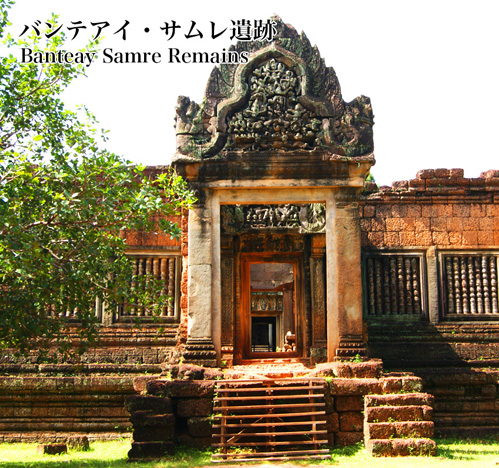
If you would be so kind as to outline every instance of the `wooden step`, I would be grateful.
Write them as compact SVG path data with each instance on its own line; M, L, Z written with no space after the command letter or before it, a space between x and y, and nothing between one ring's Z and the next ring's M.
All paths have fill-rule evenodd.
M312 455L306 454L308 455L294 456L290 455L286 456L282 456L261 458L240 458L233 460L229 460L223 459L219 460L215 459L211 461L214 463L219 463L232 461L243 462L266 461L277 461L300 460L310 460L308 459L320 460L331 459L331 454L321 455ZM289 453L294 453L293 451Z
M325 403L309 403L287 404L280 405L274 404L257 405L237 406L218 406L214 407L214 411L221 411L219 410L228 411L242 410L265 409L275 409L298 408L325 407Z
M323 385L319 386L291 386L287 387L283 386L254 387L241 387L221 388L217 388L216 391L218 393L235 393L258 392L277 391L281 391L312 390L324 390Z
M317 445L324 445L328 444L328 440L304 440L300 441L273 441L251 442L237 442L217 443L213 443L211 447L253 447L270 446L268 447L277 446L281 446L288 445L286 446Z
M275 421L264 423L259 423L237 424L226 424L222 427L229 428L247 428L258 427L281 426L293 426L318 425L324 424L328 423L324 420L319 420L315 421ZM212 428L221 428L223 425L212 425Z
M289 383L302 382L307 384L311 382L317 382L324 383L324 378L320 377L291 377L289 378L279 378L257 379L231 379L217 380L216 382L217 386L223 385L229 383L235 383L239 384L246 383L252 383L257 384L259 383L264 384L276 382Z
M302 436L304 435L303 431L291 431L287 432L286 431L282 432L256 432L254 433L250 432L228 433L223 434L218 433L211 436L216 438L225 437L229 438L240 437L260 437L289 436L298 435ZM316 434L314 435L323 434L327 434L327 430L311 430L306 432L306 435Z
M224 415L224 416L216 414L212 417L219 419L233 419L256 418L274 418L293 417L316 416L322 416L326 414L325 411L320 411L316 412L307 412L285 413L276 413L254 414Z
M291 399L297 399L320 398L324 398L324 394L319 394L297 395L280 395L270 394L272 395L250 396L243 396L221 397L216 397L214 401L251 401L268 400Z
M298 455L305 455L309 454L313 452L315 455L322 454L329 454L329 449L316 449L314 450L307 450L285 451L259 452L235 453L228 454L216 453L212 455L212 458L223 458L227 457L240 458L246 457L249 455L259 458L261 457L274 456L285 456L289 454Z
M238 461L306 459L316 458L321 459L329 458L329 451L318 447L328 444L325 418L324 379L292 378L288 379L248 380L217 381L214 411L217 422L213 427L219 431L213 435L214 440L212 447L221 449L223 453L213 455L213 461ZM245 447L254 448L256 452L244 453L229 453L232 447Z

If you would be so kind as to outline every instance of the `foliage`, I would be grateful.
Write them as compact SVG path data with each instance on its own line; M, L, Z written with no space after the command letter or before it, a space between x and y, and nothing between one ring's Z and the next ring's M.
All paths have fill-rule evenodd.
M96 339L95 298L111 305L120 302L142 304L159 311L168 299L161 291L161 286L147 277L147 293L139 288L131 289L132 275L130 262L126 259L124 233L127 229L136 230L161 231L175 237L180 235L180 227L164 218L188 208L194 199L183 180L171 171L153 177L144 167L136 166L116 155L99 148L106 132L98 132L94 116L84 107L76 111L67 110L59 96L74 79L84 74L84 65L51 63L41 64L18 62L12 54L1 58L0 71L0 347L14 347L26 354L30 348L45 349L55 342L61 353L71 353L72 343L66 331L68 323L65 317L69 312L76 313L79 324L79 343L92 344ZM0 0L0 34L10 48L30 47L33 51L64 51L65 36L57 33L48 39L33 34L26 40L16 40L5 32L10 1ZM99 44L90 42L85 51L94 51ZM54 25L58 19L54 16L50 21Z

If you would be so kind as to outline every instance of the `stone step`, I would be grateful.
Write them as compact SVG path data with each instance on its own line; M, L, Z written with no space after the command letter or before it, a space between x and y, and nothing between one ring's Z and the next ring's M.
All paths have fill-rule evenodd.
M336 351L336 356L339 357L354 357L357 355L361 356L365 356L367 352L366 348L349 347L347 348L338 348Z
M416 421L431 421L433 417L433 409L429 406L423 405L421 406L389 406L367 407L366 406L364 415L365 419L365 422L369 423L378 422L393 422Z
M433 406L434 400L433 395L425 393L408 393L406 394L395 394L373 395L366 395L364 400L366 407L393 406Z
M365 348L365 346L364 342L359 340L360 341L341 341L340 344L340 348Z
M430 456L435 456L437 452L437 448L436 444L433 440L425 438L408 438L406 439L372 439L368 441L366 448L368 452L373 456L381 457L406 456L419 456L423 455Z
M364 429L364 434L367 439L383 439L406 438L432 438L434 435L434 423L431 421L413 421L409 422L394 422L372 423L366 423Z

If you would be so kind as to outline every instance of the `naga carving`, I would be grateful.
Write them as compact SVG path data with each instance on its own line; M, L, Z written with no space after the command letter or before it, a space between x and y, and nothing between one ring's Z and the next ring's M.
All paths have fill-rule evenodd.
M318 203L311 204L301 205L286 204L282 205L225 205L221 206L221 220L222 232L229 234L245 232L252 230L294 230L300 233L319 233L325 230L326 214L324 204Z

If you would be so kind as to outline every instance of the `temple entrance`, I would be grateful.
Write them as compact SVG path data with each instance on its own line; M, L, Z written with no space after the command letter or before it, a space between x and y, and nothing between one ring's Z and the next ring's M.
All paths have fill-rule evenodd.
M301 255L255 254L242 254L241 263L241 348L243 358L250 359L298 357L303 354L303 341L301 335L303 331L303 322L302 262Z
M277 343L277 339L281 336L277 331L278 327L280 330L279 316L273 316L267 317L251 316L251 352L275 352L280 350L280 347Z

